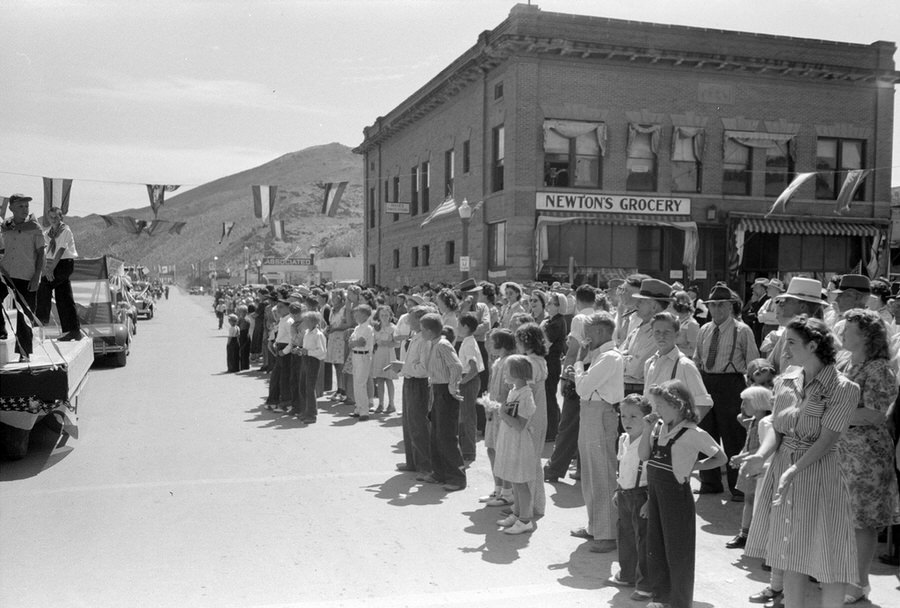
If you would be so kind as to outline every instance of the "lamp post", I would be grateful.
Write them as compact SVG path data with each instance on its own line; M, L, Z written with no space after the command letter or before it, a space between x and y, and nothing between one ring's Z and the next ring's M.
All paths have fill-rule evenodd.
M244 252L244 284L247 285L248 283L248 278L249 262L250 260L249 255L249 251L250 251L248 246L244 246L243 250Z
M468 258L469 240L469 227L472 215L472 209L467 200L465 198L462 203L458 208L458 212L462 223L462 247L461 258L465 258L465 265L461 262L461 266L466 269L461 271L462 279L465 280L469 278L469 266L470 262Z
M258 283L262 283L261 271L262 263L263 263L261 258L257 258L255 262L256 267L257 271L257 277Z
M318 248L314 245L309 248L308 252L310 260L310 269L309 273L310 277L310 284L315 283L316 267L316 256Z

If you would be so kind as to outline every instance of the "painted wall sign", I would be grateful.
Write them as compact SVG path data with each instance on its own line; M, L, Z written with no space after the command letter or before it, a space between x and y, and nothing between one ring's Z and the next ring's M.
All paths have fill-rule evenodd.
M685 198L643 196L634 194L576 193L536 192L536 210L543 211L561 211L636 214L643 215L691 215L691 199Z

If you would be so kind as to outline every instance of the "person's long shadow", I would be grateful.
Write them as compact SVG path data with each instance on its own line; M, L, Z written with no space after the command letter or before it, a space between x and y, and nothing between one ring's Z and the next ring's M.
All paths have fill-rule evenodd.
M700 525L700 529L707 533L725 536L733 535L739 523L742 507L742 503L723 502L722 495L700 495L696 501L696 514L706 522Z
M406 473L396 475L388 479L384 483L365 486L364 490L371 493L377 498L387 501L390 505L403 507L408 506L423 506L440 504L447 495L437 487L415 481L415 474Z
M382 418L378 419L380 426L389 428L392 427L398 427L402 426L402 418L398 416L394 416L389 418Z
M549 496L556 507L566 509L584 507L585 504L580 484L572 484L556 483L551 484L555 491Z
M473 547L460 547L461 553L480 553L483 561L496 564L510 564L519 558L519 552L529 544L531 533L516 535L509 535L502 532L496 522L502 517L499 509L486 507L480 510L462 513L471 519L472 525L463 528L465 532L476 535L484 535L484 542L480 545Z
M771 577L770 573L762 570L761 565L761 560L757 558L752 558L742 554L732 563L733 566L745 572L748 579L764 583L768 583Z
M405 454L405 448L403 440L396 442L392 447L392 453L397 454Z
M591 542L582 542L571 554L568 562L548 565L548 570L567 570L568 574L557 579L560 585L577 589L598 589L606 586L605 580L610 576L612 562L617 560L617 552L598 554L590 553Z

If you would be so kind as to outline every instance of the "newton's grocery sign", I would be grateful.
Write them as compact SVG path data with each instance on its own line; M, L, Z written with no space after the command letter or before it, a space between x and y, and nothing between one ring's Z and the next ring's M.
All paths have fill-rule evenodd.
M536 210L544 211L602 212L609 213L619 213L653 215L659 214L670 215L691 215L691 198L655 197L642 196L633 194L578 193L536 192Z

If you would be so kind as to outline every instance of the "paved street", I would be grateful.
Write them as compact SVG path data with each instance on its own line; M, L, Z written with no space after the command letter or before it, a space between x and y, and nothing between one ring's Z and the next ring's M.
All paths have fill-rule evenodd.
M356 422L344 406L326 409L316 425L306 429L292 419L260 410L266 379L255 373L225 375L225 333L217 330L208 299L173 291L172 299L160 302L156 318L142 322L127 366L122 369L94 367L80 404L80 438L51 453L49 445L34 446L25 461L3 462L0 483L0 607L213 606L530 606L641 606L624 591L603 584L614 568L615 555L595 555L567 531L585 523L580 488L570 480L548 488L548 509L533 535L510 537L496 531L497 509L483 508L476 500L493 488L484 451L469 471L469 489L451 495L393 470L402 459L400 416ZM698 503L698 551L695 606L747 607L746 597L766 585L758 563L722 546L736 532L741 505L705 496ZM879 565L871 593L877 606L897 606L897 579Z

